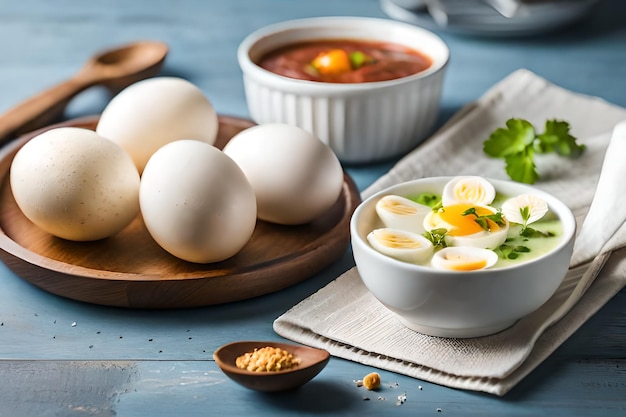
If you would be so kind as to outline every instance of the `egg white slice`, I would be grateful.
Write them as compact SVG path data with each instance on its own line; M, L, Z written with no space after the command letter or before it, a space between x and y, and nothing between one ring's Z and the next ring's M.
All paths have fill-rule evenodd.
M423 226L426 231L430 231L434 229L441 229L452 230L454 226L453 226L441 218L441 217L438 213L434 211L430 211L425 217L423 221Z
M426 215L433 211L430 207L417 203L407 198L396 195L386 195L376 202L376 211L383 224L388 228L404 230L420 234L425 231L423 223Z
M503 204L501 209L504 216L511 222L524 225L530 224L535 222L542 218L547 213L549 209L546 201L537 196L528 194L522 194L518 196L507 200Z
M494 232L484 231L469 235L461 236L447 236L446 240L449 246L462 247L470 247L495 250L504 243L507 237L508 231L508 222L507 225L502 227L497 231Z
M457 271L470 271L486 269L492 267L498 260L498 255L493 251L486 249L471 247L446 247L435 253L432 258L431 262L431 266L437 269Z
M444 187L442 194L442 205L446 206L454 204L463 203L473 204L486 206L492 203L496 194L494 186L490 182L483 178L478 176L464 176L457 177L449 181Z
M383 228L374 230L367 235L367 240L373 248L383 254L402 261L412 263L422 263L428 260L433 254L434 248L431 242L423 236L419 234L402 230L387 228Z

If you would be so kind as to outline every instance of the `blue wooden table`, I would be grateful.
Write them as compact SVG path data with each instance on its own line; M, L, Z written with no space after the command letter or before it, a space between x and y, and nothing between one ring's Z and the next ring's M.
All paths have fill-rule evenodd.
M350 251L318 275L288 289L246 301L203 308L173 311L137 311L90 305L52 295L35 288L0 264L0 417L51 416L318 415L513 416L626 416L626 291L621 291L545 362L503 398L446 388L381 370L383 389L364 401L364 391L353 382L375 369L336 358L312 381L297 391L269 396L244 389L225 377L212 360L212 352L222 344L241 339L281 340L271 329L274 319L354 265ZM280 20L327 15L354 15L387 18L377 0L329 0L309 1L277 0L150 0L91 2L78 0L23 0L19 2L2 2L0 9L0 114L37 92L71 76L94 51L139 39L155 39L167 42L172 48L162 74L184 77L202 88L221 114L249 117L235 51L239 42L252 30ZM440 124L514 70L524 67L563 87L626 107L626 3L621 0L606 1L575 28L535 38L491 39L438 32L449 45L452 56L444 87ZM66 118L99 113L110 99L104 90L93 89L77 97L68 108ZM362 190L392 166L390 162L346 168ZM397 406L396 397L406 392L407 401Z

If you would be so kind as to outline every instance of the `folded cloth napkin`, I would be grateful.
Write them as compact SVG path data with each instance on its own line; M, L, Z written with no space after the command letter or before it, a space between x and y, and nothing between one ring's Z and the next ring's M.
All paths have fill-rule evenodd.
M479 338L461 339L431 337L407 329L371 295L362 283L356 268L350 270L276 319L273 328L281 336L305 344L327 349L332 355L450 387L504 395L544 360L588 319L626 285L626 248L625 210L614 210L623 205L626 194L626 165L620 160L626 151L626 122L626 110L596 98L574 93L557 86L526 70L518 70L494 86L477 101L465 107L429 139L401 160L387 173L362 193L363 199L390 185L422 177L449 175L478 175L507 180L502 160L488 158L483 154L482 143L494 129L504 126L506 119L513 117L527 119L541 131L547 118L570 121L573 135L588 147L581 158L574 160L544 154L536 161L541 180L534 185L563 200L575 214L579 231L570 270L554 296L539 309L498 334Z

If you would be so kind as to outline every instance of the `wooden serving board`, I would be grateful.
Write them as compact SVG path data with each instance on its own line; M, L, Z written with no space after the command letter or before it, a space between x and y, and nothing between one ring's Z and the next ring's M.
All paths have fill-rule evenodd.
M126 228L113 237L93 242L73 242L54 237L38 228L23 215L14 200L9 183L10 165L17 151L39 131L20 138L0 149L0 259L21 278L49 292L76 300L103 305L136 308L184 308L218 304L255 297L285 288L310 277L342 256L349 245L349 223L352 213L360 201L360 195L352 179L345 172L343 189L339 199L329 212L309 224L298 226L285 226L258 221L252 237L245 247L233 257L220 263L200 264L187 262L174 257L158 246L147 232L140 215ZM216 146L222 148L235 134L255 124L250 120L221 116ZM70 126L95 129L98 116L73 120L49 127Z

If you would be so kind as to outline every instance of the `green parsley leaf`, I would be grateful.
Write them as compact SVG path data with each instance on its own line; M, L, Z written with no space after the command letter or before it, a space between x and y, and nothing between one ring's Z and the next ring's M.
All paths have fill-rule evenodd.
M547 120L545 127L545 132L542 134L537 136L538 141L537 142L536 147L541 153L554 152L561 156L573 158L579 157L584 151L586 147L585 145L577 145L576 138L569 134L570 127L568 123L566 122L554 120Z
M536 182L539 177L533 157L534 153L532 148L530 147L516 154L510 154L505 157L505 169L508 176L515 181L528 184L532 184Z
M491 157L505 159L505 168L508 175L514 181L531 184L535 183L539 178L534 161L534 153L555 153L561 156L572 158L576 158L583 154L586 148L584 144L579 145L576 138L569 133L570 129L569 122L554 120L546 120L545 131L538 135L531 123L525 120L512 118L506 121L506 128L497 128L483 144L483 152Z
M532 144L535 138L535 132L534 128L528 121L521 119L509 119L506 123L507 128L498 128L491 134L488 140L484 142L483 147L484 152L489 156L502 158L511 155L517 154L524 151L528 146Z

